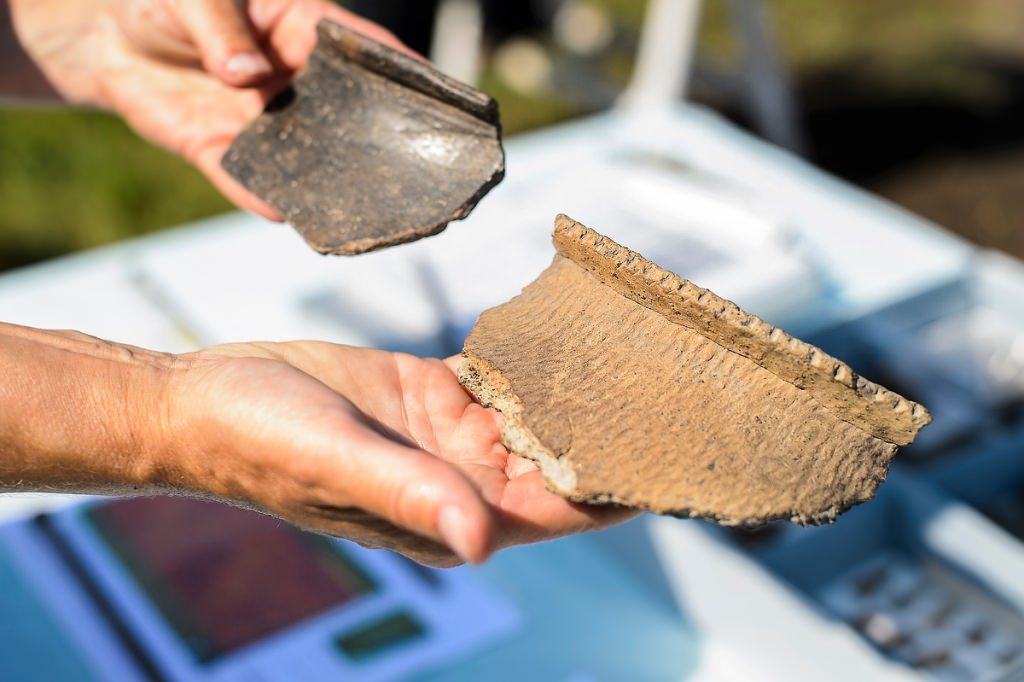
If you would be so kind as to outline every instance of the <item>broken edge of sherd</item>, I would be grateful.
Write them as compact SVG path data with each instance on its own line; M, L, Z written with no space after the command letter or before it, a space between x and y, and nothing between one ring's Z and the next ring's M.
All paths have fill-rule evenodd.
M911 443L919 431L932 420L924 407L858 375L846 364L821 350L742 310L734 303L701 288L563 214L555 218L553 239L557 252L587 270L602 283L635 302L663 315L667 320L691 329L729 350L746 357L782 379L808 392L824 407L843 420L882 440L901 446Z

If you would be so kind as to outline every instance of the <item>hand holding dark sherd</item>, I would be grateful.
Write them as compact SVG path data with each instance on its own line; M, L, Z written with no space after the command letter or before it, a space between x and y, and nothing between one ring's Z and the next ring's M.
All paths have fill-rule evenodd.
M139 134L194 163L227 197L238 205L272 219L280 219L275 210L243 189L220 166L220 159L237 135L305 64L316 43L315 24L326 17L398 49L407 50L390 32L325 0L0 0L0 29L4 29L4 6L6 2L13 34L27 59L10 59L9 74L0 75L0 96L38 99L44 96L74 104L110 109L124 118Z

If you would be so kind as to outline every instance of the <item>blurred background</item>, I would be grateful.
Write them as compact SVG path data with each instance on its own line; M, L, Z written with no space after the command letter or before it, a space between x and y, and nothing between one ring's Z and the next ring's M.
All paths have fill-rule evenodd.
M797 150L823 168L911 209L979 243L1024 255L1024 98L1024 4L999 0L906 0L897 4L851 0L766 0L763 4L772 46L795 109ZM229 210L229 204L185 163L137 139L121 122L103 113L74 111L31 111L3 109L0 118L0 269L8 269ZM490 3L481 57L469 65L465 53L447 57L501 102L505 127L510 135L609 107L629 77L646 5L644 0L536 0L532 3ZM744 52L738 38L732 0L708 0L702 11L698 38L700 49L691 98L717 108L742 125L763 133L729 75L743 69ZM429 54L433 1L343 3L390 23L410 44Z
M834 526L804 528L784 522L749 531L649 515L617 529L501 552L484 567L432 572L393 555L304 535L266 517L188 500L88 501L0 525L0 679L676 680L680 679L1023 680L1024 667L1024 264L1024 237L1024 4L1005 0L905 0L899 3L801 0L352 0L346 5L386 25L454 76L477 84L499 100L509 141L509 176L463 225L411 247L343 261L315 257L290 230L241 214L0 277L0 319L41 327L64 327L173 352L235 339L315 338L437 356L456 353L480 311L507 300L550 262L549 219L562 210L850 363L855 371L929 407L935 421L897 459L876 500L845 513ZM100 112L4 110L0 116L0 271L234 210L199 174L179 160L137 139L121 122ZM696 107L675 105L688 73L685 98L826 171L819 173ZM700 7L691 51L687 17ZM542 134L514 135L580 119ZM963 236L979 250L912 214ZM0 519L21 501L9 495Z

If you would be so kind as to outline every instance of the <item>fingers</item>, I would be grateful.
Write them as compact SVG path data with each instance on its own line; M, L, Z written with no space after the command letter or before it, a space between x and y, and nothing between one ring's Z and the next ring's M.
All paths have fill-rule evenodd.
M325 18L336 22L416 58L423 59L403 44L391 33L381 26L356 15L327 0L295 0L280 7L270 3L253 3L250 14L258 33L268 36L269 48L277 61L289 70L295 72L303 68L317 41L316 24L319 20Z
M426 61L423 57L404 44L392 33L382 26L350 12L331 2L324 0L318 0L322 8L322 16L341 24L386 45L420 60Z
M502 500L503 518L502 547L551 539L608 527L622 523L638 515L639 511L612 506L579 504L571 502L546 490L540 470L521 474L509 482Z
M346 458L346 470L352 481L351 494L357 506L392 523L443 543L465 561L480 564L493 550L494 521L487 505L471 482L453 466L421 450L397 444L377 434L367 434L358 445L358 455Z
M251 193L229 175L221 165L221 159L229 144L225 143L221 145L213 145L203 149L197 153L190 159L197 168L231 201L241 208L276 222L283 222L284 218L274 208Z
M513 454L509 454L506 461L505 472L509 480L513 480L525 475L539 470L537 463L527 458Z
M245 0L217 0L213 1L184 2L180 6L180 19L199 51L204 68L228 85L239 87L253 85L264 81L273 74L273 67L261 48L255 36L247 13Z

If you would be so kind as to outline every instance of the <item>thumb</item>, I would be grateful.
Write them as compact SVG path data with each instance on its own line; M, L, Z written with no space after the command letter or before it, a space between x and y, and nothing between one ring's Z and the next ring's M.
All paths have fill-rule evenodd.
M253 28L248 16L246 0L197 0L181 4L179 18L198 50L205 69L228 85L239 87L254 85L264 81L273 74L273 68L256 39Z
M356 484L352 486L351 495L357 506L398 526L444 543L465 562L482 563L492 551L494 523L490 510L474 485L453 465L419 449L399 444L388 438L374 434L359 445L358 456L347 458L347 473Z

